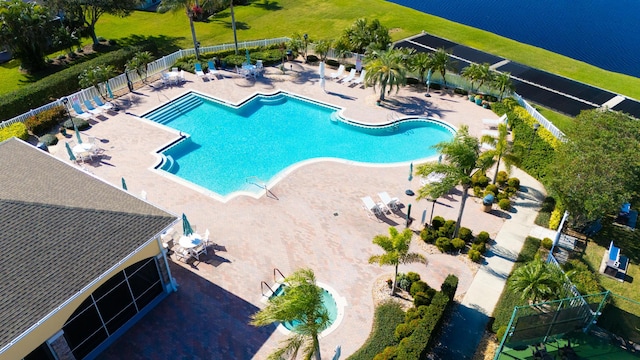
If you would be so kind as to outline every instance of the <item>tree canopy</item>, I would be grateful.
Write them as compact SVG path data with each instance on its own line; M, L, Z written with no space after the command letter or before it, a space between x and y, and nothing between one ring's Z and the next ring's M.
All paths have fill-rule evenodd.
M349 49L350 51L362 54L372 50L385 50L389 47L391 40L388 29L382 25L378 19L374 19L370 23L367 19L361 18L355 21L350 28L345 29L341 38L345 43L349 44Z
M592 110L583 112L576 117L573 128L567 129L567 140L556 149L555 161L549 166L549 188L571 214L574 227L617 211L623 203L629 201L635 196L640 185L640 123L624 114L607 111Z
M404 59L404 53L398 50L390 49L392 50L375 51L371 52L366 61L365 67L367 71L365 75L365 86L373 86L375 91L377 84L380 87L379 100L384 102L387 86L389 86L389 93L395 87L397 92L400 87L406 85L406 78L407 68Z

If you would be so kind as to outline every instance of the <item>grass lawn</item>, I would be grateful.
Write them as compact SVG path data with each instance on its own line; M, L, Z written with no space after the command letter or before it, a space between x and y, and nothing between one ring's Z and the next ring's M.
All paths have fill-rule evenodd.
M563 132L566 133L566 130L572 126L574 122L574 118L566 115L564 115L539 105L535 105L536 110L548 120L552 122L555 126Z
M358 18L377 19L391 30L392 39L397 40L419 33L423 30L451 40L513 60L636 98L640 98L640 78L610 72L542 49L519 43L491 33L455 23L381 0L281 0L277 2L269 2L254 0L248 6L235 6L238 41L288 36L296 32L307 32L312 40L337 38L341 32ZM184 12L162 14L138 11L125 19L103 14L97 25L97 35L110 39L128 38L132 35L166 37L181 47L193 47L188 22ZM229 11L223 11L207 22L196 22L196 32L199 40L203 46L224 43L229 43L233 41ZM15 74L16 67L0 66L0 77L4 80L0 89L0 94L14 90L20 86L22 81L29 81L26 77Z

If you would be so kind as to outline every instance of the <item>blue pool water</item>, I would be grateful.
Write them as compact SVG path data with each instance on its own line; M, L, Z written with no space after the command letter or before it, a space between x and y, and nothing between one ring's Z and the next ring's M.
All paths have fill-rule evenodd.
M337 304L331 293L324 289L323 288L322 298L322 302L327 312L329 318L329 322L327 325L327 327L334 323L337 318L338 313ZM301 322L296 321L291 322L286 322L282 324L287 330L291 331L295 331L295 327ZM275 292L272 296L280 296L284 290L285 290L286 286L280 286Z
M241 190L259 192L258 186L248 183L247 179L255 177L266 183L284 169L301 161L318 158L335 158L367 163L395 163L427 158L437 154L431 145L453 138L451 129L442 123L420 119L403 121L393 126L372 128L335 120L339 109L313 102L285 93L279 93L273 96L260 95L252 98L237 108L191 92L165 106L143 116L192 136L162 152L169 160L163 165L162 169L223 196Z
M640 77L640 38L637 34L637 20L640 13L640 1L632 0L597 0L581 1L559 0L524 0L520 1L504 0L487 0L481 1L469 0L433 1L417 0L389 0L392 2L456 22L492 32L517 41L539 47L612 71Z

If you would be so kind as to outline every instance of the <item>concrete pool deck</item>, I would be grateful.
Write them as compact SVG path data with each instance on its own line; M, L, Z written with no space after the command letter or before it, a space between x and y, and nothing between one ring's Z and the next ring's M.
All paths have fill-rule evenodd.
M430 215L432 203L405 195L405 189L417 190L420 186L419 177L408 181L408 166L364 166L334 162L317 162L295 169L270 189L274 196L263 196L257 199L241 195L224 203L150 170L159 161L153 152L178 137L175 133L136 118L150 110L191 89L235 103L245 99L255 92L271 92L285 90L345 108L345 117L365 123L386 123L398 113L409 116L431 116L456 126L468 124L471 133L479 136L483 127L481 118L498 118L495 114L468 101L467 97L431 91L432 97L424 97L424 90L408 87L388 96L389 104L376 107L377 91L326 80L326 94L319 86L317 68L293 63L293 75L282 75L277 68L267 68L267 75L254 80L242 78L230 72L223 72L224 78L204 82L188 72L182 86L162 88L158 81L151 84L158 89L146 86L117 100L123 111L100 117L83 135L96 137L105 151L100 160L82 165L86 170L118 187L123 176L132 195L146 191L148 201L177 215L185 213L200 234L209 229L217 251L189 264L173 261L171 269L179 284L179 290L164 300L104 353L102 359L142 359L171 357L181 359L263 359L286 337L273 327L257 329L248 324L250 314L262 309L260 283L274 283L274 267L287 275L297 268L308 267L314 270L318 281L331 285L347 303L342 324L333 332L321 340L323 358L331 357L336 346L341 346L343 357L356 351L368 337L373 319L372 287L377 278L393 274L393 268L368 264L368 257L382 251L370 242L376 234L388 234L389 226L404 226L404 217L391 215L376 220L368 218L361 205L361 197L368 195L377 200L377 192L386 191L392 196L398 196L403 204L412 204L413 229L418 230L423 211ZM438 288L445 276L452 272L460 277L458 296L462 297L473 283L474 271L464 261L450 255L427 255L431 261L427 266L416 264L399 266L401 272L416 271L432 286ZM488 231L494 239L507 219L519 215L496 211L485 214L470 197L461 223L475 232ZM454 190L449 197L440 198L435 206L435 214L450 219L456 219L461 194ZM63 142L49 150L68 162L66 151ZM411 250L423 252L416 236ZM532 180L521 181L527 187Z

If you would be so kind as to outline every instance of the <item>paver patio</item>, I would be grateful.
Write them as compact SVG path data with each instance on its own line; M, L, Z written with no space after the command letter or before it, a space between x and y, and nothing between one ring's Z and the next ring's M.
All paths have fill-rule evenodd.
M331 357L336 346L341 345L343 357L356 351L368 337L373 318L372 286L377 277L391 275L394 269L368 264L369 256L382 251L370 241L375 235L388 232L388 227L394 225L404 226L404 218L390 215L381 221L369 219L361 206L360 197L384 191L399 197L403 204L412 204L413 229L418 230L423 210L430 214L432 203L405 195L405 189L417 190L420 185L418 177L408 182L408 164L393 166L368 166L344 162L316 162L292 169L270 189L277 198L263 196L257 199L245 196L233 198L225 203L172 180L151 169L160 160L153 152L178 137L177 133L136 118L191 88L234 103L247 98L256 91L267 92L286 90L345 108L345 117L364 123L386 123L394 111L407 115L432 116L456 126L468 124L472 134L479 135L482 128L481 118L498 118L490 110L482 109L459 95L431 92L432 97L425 97L422 89L404 88L397 94L391 93L388 107L376 106L377 91L327 81L325 93L318 84L317 68L294 63L292 75L282 75L276 68L267 68L267 75L254 81L226 72L224 78L205 82L188 73L183 86L163 88L156 82L118 100L123 111L100 118L85 134L101 138L105 153L101 160L83 166L90 172L116 186L125 178L130 192L136 196L145 191L150 202L176 214L185 213L201 233L208 228L218 249L215 255L207 255L194 264L172 263L171 268L180 288L155 308L103 354L102 359L139 359L162 358L198 359L264 359L285 336L273 327L258 329L248 325L249 316L261 308L260 282L273 283L273 269L277 268L286 275L301 267L311 267L319 281L332 286L347 303L344 319L336 330L321 340L322 357ZM462 296L471 284L473 273L463 261L449 255L430 255L431 263L426 266L415 264L400 267L400 271L417 271L431 285L437 288L448 272L455 272L461 280L457 295ZM509 214L499 211L485 214L471 198L467 203L462 223L476 232L486 230L495 238ZM459 193L453 192L451 196L439 199L434 212L448 219L456 219L460 198ZM54 155L67 160L63 142L49 149ZM412 250L421 251L415 243Z

